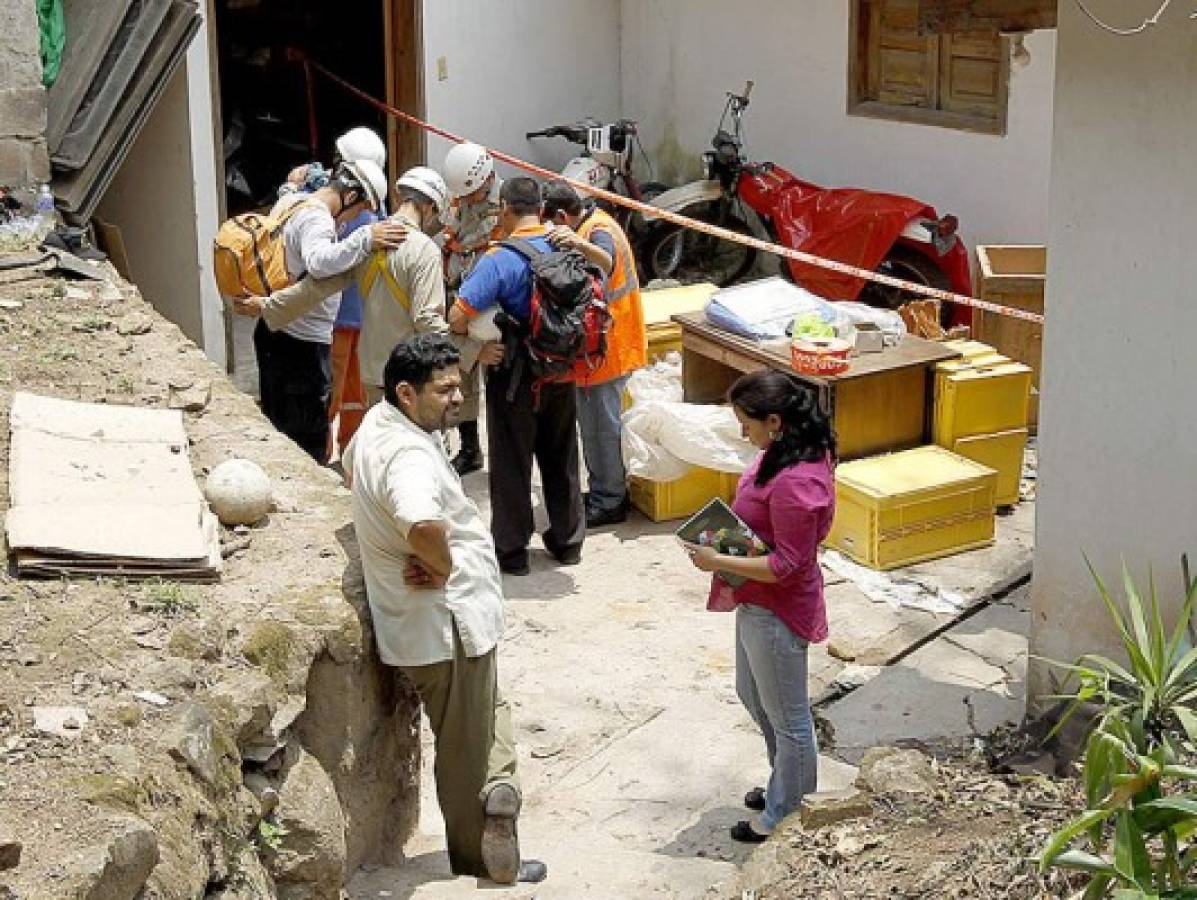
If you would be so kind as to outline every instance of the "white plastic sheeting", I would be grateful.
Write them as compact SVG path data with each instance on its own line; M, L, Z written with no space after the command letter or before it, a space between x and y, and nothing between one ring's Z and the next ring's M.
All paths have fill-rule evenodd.
M627 386L634 405L623 415L622 448L628 474L652 481L671 481L684 476L694 465L730 473L742 473L755 456L758 450L741 437L739 423L730 407L682 403L681 356L674 352L667 355L664 360L633 374Z

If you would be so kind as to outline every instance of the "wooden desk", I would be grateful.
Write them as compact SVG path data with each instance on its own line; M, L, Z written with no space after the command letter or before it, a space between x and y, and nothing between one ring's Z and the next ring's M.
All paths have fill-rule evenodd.
M960 356L940 343L906 335L898 346L853 358L848 372L835 376L810 376L794 372L788 350L761 344L711 326L702 313L689 313L672 317L682 326L684 399L689 403L722 403L729 387L741 374L769 367L785 371L818 389L834 419L841 459L846 460L919 446L930 441L934 364Z

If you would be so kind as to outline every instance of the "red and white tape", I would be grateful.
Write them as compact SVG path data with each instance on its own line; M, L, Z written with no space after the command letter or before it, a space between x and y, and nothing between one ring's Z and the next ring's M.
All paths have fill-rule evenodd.
M722 239L752 247L763 252L896 288L933 299L957 304L1008 317L1040 324L1045 320L1042 315L997 304L976 298L919 284L807 253L707 223L575 180L500 151L488 148L493 157L521 170L545 179L564 181L579 191L638 212ZM393 117L455 143L463 143L469 139L445 130L379 100L314 61L304 58L305 64L370 105Z

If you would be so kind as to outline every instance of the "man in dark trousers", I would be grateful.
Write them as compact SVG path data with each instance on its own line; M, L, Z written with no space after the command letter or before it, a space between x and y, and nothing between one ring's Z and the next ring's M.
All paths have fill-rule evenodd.
M545 549L563 566L580 563L585 527L579 472L575 386L571 383L545 383L534 392L533 378L515 358L505 358L487 372L486 387L491 528L502 572L521 576L529 573L528 544L534 529L531 495L532 460L539 467L550 526L543 536ZM499 244L489 250L476 264L462 284L449 314L450 330L464 335L470 320L498 305L517 327L526 326L530 315L533 280L529 259L512 248ZM505 238L524 239L537 249L549 253L548 229L541 221L541 192L538 184L530 178L518 177L505 182L500 193L499 233ZM524 352L516 342L508 342L516 354Z

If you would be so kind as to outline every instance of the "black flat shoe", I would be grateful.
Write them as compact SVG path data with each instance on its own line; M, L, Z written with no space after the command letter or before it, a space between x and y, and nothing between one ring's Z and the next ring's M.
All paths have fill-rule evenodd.
M755 787L744 795L743 803L746 808L756 811L764 811L766 807L765 789L760 787Z
M764 842L768 839L769 835L759 833L754 830L749 822L745 820L741 820L734 826L730 830L730 835L734 840L745 843L759 844Z
M526 552L521 555L504 558L499 558L499 565L500 571L504 574L518 576L525 576L530 574L530 567L527 554Z

